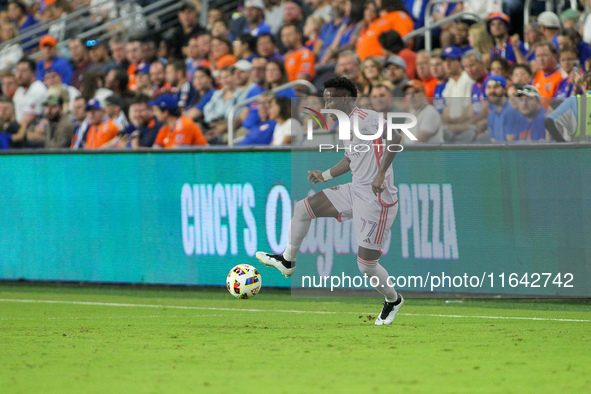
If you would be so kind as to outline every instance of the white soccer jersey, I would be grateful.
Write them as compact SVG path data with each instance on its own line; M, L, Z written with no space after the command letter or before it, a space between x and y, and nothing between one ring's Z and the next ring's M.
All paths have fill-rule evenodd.
M384 144L385 137L381 136L374 140L367 141L357 137L353 131L354 123L354 118L358 117L359 133L363 135L375 135L378 129L385 132L385 118L380 123L380 115L376 112L371 110L361 109L356 107L349 116L351 128L350 132L351 138L347 141L343 141L345 149L345 155L350 161L350 166L352 174L352 182L355 189L367 195L375 196L373 194L371 185L377 174L383 156L386 148ZM382 205L393 205L397 200L397 189L394 185L394 177L392 165L391 164L386 173L385 179L386 189L377 197Z

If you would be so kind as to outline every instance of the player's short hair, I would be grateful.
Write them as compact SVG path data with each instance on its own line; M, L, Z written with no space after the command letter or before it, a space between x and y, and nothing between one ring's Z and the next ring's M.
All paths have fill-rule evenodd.
M474 49L466 51L462 57L462 61L464 59L470 58L474 58L477 62L482 63L483 61L483 57L481 53L478 51Z
M342 76L336 76L331 78L324 83L324 89L333 88L347 94L351 97L358 98L358 91L356 86L354 82L347 78Z

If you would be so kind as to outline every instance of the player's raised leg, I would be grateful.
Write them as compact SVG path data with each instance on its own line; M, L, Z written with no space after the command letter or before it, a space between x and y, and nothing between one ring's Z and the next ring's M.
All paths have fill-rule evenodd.
M309 230L312 219L319 217L332 217L337 218L339 213L325 194L322 191L312 196L296 202L294 213L289 225L286 249L283 254L273 254L262 252L257 252L256 256L259 261L265 265L277 268L286 278L294 274L296 258L302 242Z
M365 248L360 246L357 260L359 269L361 273L367 275L375 289L383 295L385 299L382 310L374 323L377 325L386 325L391 324L402 306L404 302L403 297L394 288L391 283L387 283L389 275L385 268L378 262L382 252L378 250Z

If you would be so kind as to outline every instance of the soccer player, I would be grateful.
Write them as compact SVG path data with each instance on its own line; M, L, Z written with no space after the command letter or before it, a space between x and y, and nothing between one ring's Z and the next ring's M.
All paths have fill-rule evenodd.
M364 141L352 133L350 141L344 140L345 147L368 145L369 153L345 153L345 157L335 166L323 172L319 170L309 171L309 180L314 183L324 182L351 171L353 175L353 182L322 190L313 196L303 199L296 204L288 232L288 242L284 253L275 255L257 251L256 256L263 265L277 268L285 277L293 276L298 251L310 227L311 220L320 217L332 217L340 221L353 219L357 242L359 246L357 262L361 272L371 278L377 278L376 289L386 298L382 310L375 322L376 326L391 324L403 304L403 297L387 282L388 272L379 262L382 248L398 211L397 189L394 185L392 163L396 153L388 151L388 147L401 141L400 135L394 131L391 140L382 141L384 136L372 141ZM354 104L358 94L356 85L350 79L336 76L324 83L325 108L343 111L351 119L358 117L360 133L374 135L380 126L378 114L370 110L361 110ZM373 144L382 145L380 150L374 149Z

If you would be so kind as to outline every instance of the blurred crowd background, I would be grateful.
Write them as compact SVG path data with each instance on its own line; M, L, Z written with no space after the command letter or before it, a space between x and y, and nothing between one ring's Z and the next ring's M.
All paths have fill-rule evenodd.
M418 123L412 130L418 141L404 139L404 143L488 143L586 141L588 95L591 85L587 72L591 66L591 21L588 1L490 0L444 1L434 0L255 0L236 1L110 0L0 0L0 149L39 148L106 149L177 148L201 145L271 145L308 144L304 130L311 121L304 108L323 108L323 83L333 76L346 76L358 85L358 107L383 113L404 111L417 115ZM317 130L332 139L337 125L329 123L328 130Z

